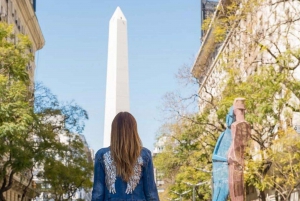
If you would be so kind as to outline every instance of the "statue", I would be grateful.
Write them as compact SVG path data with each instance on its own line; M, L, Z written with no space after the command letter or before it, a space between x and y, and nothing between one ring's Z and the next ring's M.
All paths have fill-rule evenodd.
M229 193L229 189L228 180L229 176L228 167L228 163L227 159L229 148L232 142L231 126L235 119L233 108L234 107L231 107L226 117L226 124L227 128L226 129L219 137L214 150L212 158L213 164L213 201L226 201Z
M236 120L231 126L232 143L229 149L228 157L229 171L229 185L230 197L232 201L245 201L244 182L243 174L244 170L244 157L245 149L247 145L251 130L249 123L245 121L245 109L244 98L237 98L234 102L233 109Z

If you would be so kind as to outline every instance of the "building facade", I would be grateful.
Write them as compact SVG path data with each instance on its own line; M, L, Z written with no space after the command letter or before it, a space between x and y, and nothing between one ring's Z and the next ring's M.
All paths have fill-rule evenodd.
M215 28L212 22L203 36L203 40L191 70L193 76L199 80L199 88L198 92L200 97L199 103L200 113L206 105L208 97L208 92L215 96L220 95L224 87L222 87L226 81L226 72L222 69L224 65L230 65L235 68L239 69L245 78L256 70L259 66L272 61L274 59L271 54L261 53L256 47L252 47L252 40L259 40L273 51L285 51L287 45L294 49L300 47L300 41L299 37L295 36L300 30L299 26L300 24L296 14L299 9L299 2L287 0L279 2L275 0L266 0L264 6L257 10L254 16L252 15L245 20L239 21L235 26L228 30L225 39L221 42L217 41L214 31ZM221 0L212 17L212 21L216 20L222 11L230 1L226 0ZM300 71L298 68L294 74L296 78L300 79ZM290 26L286 24L295 17L297 21ZM240 51L237 56L232 53L236 50Z
M0 0L0 20L14 26L14 33L17 34L21 33L27 35L32 43L32 47L28 50L35 58L35 54L38 50L42 49L45 44L45 40L42 33L35 11L36 11L36 0ZM36 66L34 60L28 64L27 69L29 73L32 84L34 81L34 74Z
M154 158L158 155L163 151L164 151L168 138L167 136L163 136L159 138L155 145L154 149L152 153L153 158ZM164 187L165 181L163 179L163 173L161 173L158 169L154 167L154 173L156 185L157 185L158 193L163 193L165 191Z
M203 31L202 43L191 71L194 77L198 78L199 84L199 88L198 92L199 98L199 113L203 112L213 98L220 97L227 83L228 73L228 69L234 69L240 72L239 79L244 79L258 71L261 66L273 64L276 68L278 64L278 57L282 55L287 51L300 50L300 36L299 38L300 26L299 14L300 12L300 2L289 0L282 1L270 0L258 1L262 4L254 10L249 9L249 14L239 18L237 17L226 32L223 41L217 39L217 28L214 23L218 20L222 20L222 16L226 15L227 7L231 1L227 0L220 0L212 17L209 27ZM290 62L295 69L293 73L293 77L300 80L299 62L297 60L297 55ZM297 131L300 124L299 113L293 111L292 125ZM266 191L266 200L275 200L275 192L271 190ZM255 191L247 195L247 200L259 200ZM299 194L296 190L290 197L290 201L296 201L300 200ZM291 102L297 106L300 102L297 97L292 95ZM244 3L249 1L242 1L239 8L245 10ZM241 15L238 8L235 16ZM282 121L284 122L285 118L282 114Z
M212 17L215 11L218 4L218 1L216 0L201 0L201 22L202 22L207 19ZM205 34L205 33L201 28L201 39Z

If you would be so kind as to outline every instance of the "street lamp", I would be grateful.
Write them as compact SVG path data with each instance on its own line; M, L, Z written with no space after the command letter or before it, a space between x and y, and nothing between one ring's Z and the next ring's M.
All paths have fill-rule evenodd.
M180 196L180 201L182 201L182 195L189 193L191 190L189 190L182 193L179 193L175 191L170 191Z
M197 184L192 184L188 182L182 182L188 185L193 187L193 201L195 201L195 187L198 186L204 185L205 184L210 182L208 181L204 181L206 182L201 182Z

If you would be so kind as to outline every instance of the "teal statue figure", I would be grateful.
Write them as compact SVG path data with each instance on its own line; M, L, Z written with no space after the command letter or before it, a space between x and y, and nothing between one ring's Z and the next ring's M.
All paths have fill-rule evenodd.
M212 158L213 166L213 201L226 201L229 193L229 185L228 181L229 175L228 162L227 158L229 149L232 142L231 126L235 121L235 117L233 109L233 105L229 111L229 112L226 117L226 129L219 137L214 150Z

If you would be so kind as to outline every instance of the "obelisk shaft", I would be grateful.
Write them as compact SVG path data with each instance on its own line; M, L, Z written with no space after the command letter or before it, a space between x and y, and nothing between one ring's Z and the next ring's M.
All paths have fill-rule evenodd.
M130 109L129 96L129 86L128 63L128 56L127 33L127 21L120 8L118 7L110 20L109 27L108 59L107 64L107 77L105 111L104 136L103 146L106 147L110 145L111 127L112 121L116 114L122 111L128 111L128 113Z

